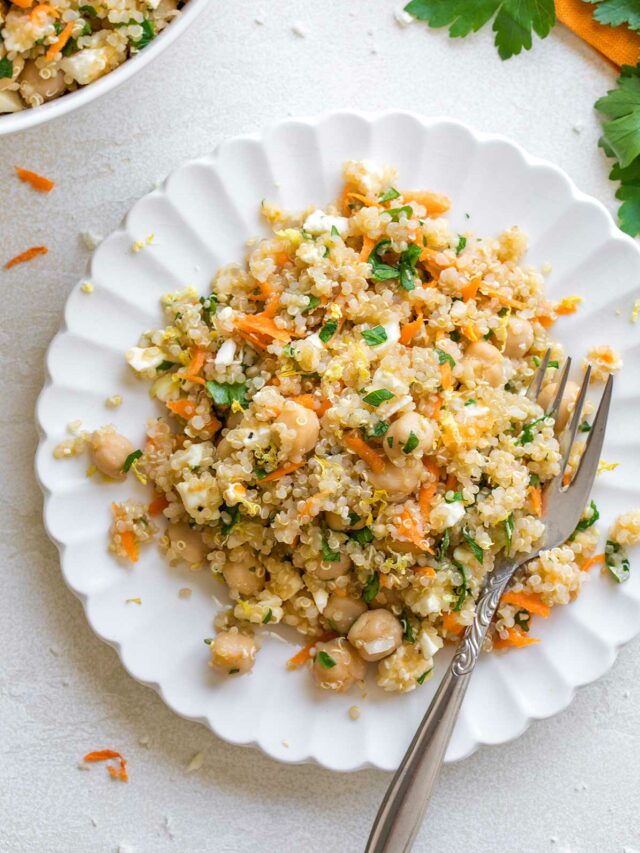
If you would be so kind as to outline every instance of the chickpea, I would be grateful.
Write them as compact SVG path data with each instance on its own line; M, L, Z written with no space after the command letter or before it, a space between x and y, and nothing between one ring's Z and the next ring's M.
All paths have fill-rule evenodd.
M343 598L333 593L329 598L323 613L324 618L341 634L346 634L359 616L367 610L367 606L361 599Z
M201 564L205 560L208 550L200 532L190 527L188 523L184 522L169 525L167 533L171 544L175 552L186 562L191 565Z
M532 325L528 320L515 317L510 317L507 327L507 336L505 344L504 355L509 358L523 358L533 344L534 337Z
M233 448L227 439L223 437L216 446L216 457L221 460L225 459L233 452Z
M371 661L377 661L393 653L402 643L403 630L400 621L388 610L380 609L366 611L358 618L349 631L348 638L364 660Z
M312 670L313 675L318 686L322 688L342 692L348 691L355 681L363 680L366 673L366 664L345 638L338 638L327 642L317 644ZM327 661L325 655L332 660ZM336 662L331 666L331 661Z
M293 401L287 401L281 413L275 421L275 424L286 427L289 433L293 432L293 437L287 436L283 442L280 432L276 432L276 441L283 444L289 448L289 458L293 461L298 461L307 453L315 447L319 436L320 424L316 413Z
M380 472L369 471L367 475L370 482L375 489L386 490L389 499L393 502L402 500L411 494L417 487L421 479L424 468L420 460L408 457L403 466L396 465L390 462L386 463L384 469Z
M479 341L468 345L464 358L465 363L470 364L475 375L482 379L486 380L491 386L498 387L503 384L504 380L503 363L503 357L499 350L491 344L485 341Z
M126 477L123 467L128 456L135 450L129 439L118 433L113 427L105 427L94 432L90 439L90 452L93 463L100 472L113 479L121 480Z
M433 448L435 434L432 424L423 416L414 411L401 416L393 422L383 439L383 447L390 460L397 460L408 456L419 457ZM405 449L413 434L417 440L417 445L406 454Z
M28 60L19 79L21 95L27 100L35 94L41 96L45 102L55 99L65 92L66 86L64 79L64 73L61 69L48 79L43 79L40 74L40 70L33 60Z
M566 384L565 388L555 419L555 430L558 434L565 428L579 392L579 386L574 382L570 380ZM538 395L537 402L543 409L547 413L552 405L556 394L558 390L558 383L553 382L546 385Z
M255 558L248 557L238 561L231 561L227 562L222 570L223 575L231 593L236 593L242 596L253 596L260 592L264 587L265 582L264 575L259 575L257 571L259 564Z
M228 674L247 674L252 668L255 660L256 646L252 637L239 633L235 627L227 631L219 633L211 645L211 657L210 666Z
M314 573L315 577L321 580L332 580L347 574L352 565L351 559L344 551L340 551L338 560L334 561L322 561L320 566Z

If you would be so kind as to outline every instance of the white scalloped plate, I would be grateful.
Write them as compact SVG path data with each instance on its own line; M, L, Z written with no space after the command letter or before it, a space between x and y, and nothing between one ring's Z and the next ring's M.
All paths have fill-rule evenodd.
M263 197L293 209L331 201L339 192L341 164L347 158L371 158L398 166L400 187L432 188L453 198L452 226L490 236L515 223L530 235L529 262L553 265L548 287L554 299L577 292L586 297L578 313L556 324L559 338L578 361L592 344L611 342L623 353L625 367L618 379L604 456L621 467L599 477L595 493L605 530L618 512L640 505L640 453L636 415L640 392L640 330L628 320L634 300L640 296L640 253L634 241L619 232L603 205L579 192L559 168L532 157L507 139L478 133L450 120L427 120L405 112L370 115L340 112L316 119L279 122L260 134L239 137L222 144L212 156L184 164L158 189L136 203L122 226L96 249L89 274L96 290L89 296L76 287L66 305L65 326L52 342L47 359L48 379L36 409L42 433L36 468L45 494L45 524L60 553L64 579L82 601L94 632L117 649L130 675L157 690L176 713L205 724L228 742L257 745L277 760L292 762L313 761L342 772L368 766L395 769L448 661L442 653L432 681L404 696L382 694L372 683L365 699L356 692L338 697L314 690L305 672L288 672L285 665L296 641L292 634L270 633L252 674L245 679L219 679L207 666L208 651L202 641L225 594L208 574L169 569L153 545L144 549L135 569L124 568L107 554L106 544L111 502L144 490L136 483L104 485L86 478L87 459L54 461L51 450L66 436L66 424L79 418L90 429L111 421L135 443L142 441L145 419L156 412L144 384L132 379L122 355L143 330L160 324L159 297L190 283L204 293L218 265L243 258L245 239L263 231L257 209ZM620 587L594 570L577 601L536 622L540 645L480 660L446 758L451 762L469 755L479 744L503 743L521 734L532 719L547 717L567 707L577 686L593 681L612 666L618 646L640 631L640 570ZM121 391L125 403L116 411L105 409L105 397ZM133 254L131 244L155 232L154 246ZM350 720L347 709L355 702L362 711L358 722ZM191 599L178 598L179 587L193 587ZM142 605L124 603L140 596Z

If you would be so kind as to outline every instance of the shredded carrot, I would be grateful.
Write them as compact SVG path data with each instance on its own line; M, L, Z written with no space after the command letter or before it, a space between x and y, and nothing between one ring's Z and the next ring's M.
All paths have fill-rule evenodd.
M385 467L385 463L383 458L377 451L372 448L355 432L351 432L344 436L344 444L352 451L362 458L375 473L381 473Z
M362 261L368 261L370 255L373 248L375 244L375 241L368 237L364 236L361 250L359 254L359 259Z
M12 0L13 3L21 8L26 9L30 8L31 4L32 4L33 0Z
M160 515L163 511L169 504L169 503L164 494L160 494L155 497L149 504L148 511L151 516L155 516Z
M431 474L436 484L441 478L441 470L433 457L428 457L423 457L423 462L424 466L427 470Z
M348 185L345 185L338 199L337 206L343 215L348 216L351 211L348 202L349 193L349 189Z
M415 320L405 324L401 328L399 342L406 346L411 342L416 335L420 333L424 326L424 319L422 314L418 314Z
M220 421L216 418L212 417L203 428L203 431L208 431L213 433L220 429L222 425Z
M417 521L408 508L405 508L400 516L400 528L404 536L412 543L424 551L431 551L426 543Z
M446 491L454 490L457 482L455 475L449 474L446 479L444 487Z
M31 185L37 191L48 193L55 187L55 183L49 179L35 172L16 166L16 172L20 180ZM38 6L33 10L32 14L43 6Z
M306 460L298 463L288 463L272 472L260 480L259 482L270 482L281 478L295 471L306 464Z
M444 401L441 395L435 395L431 400L431 409L430 416L435 420L439 419L441 409Z
M442 617L443 625L445 630L456 635L462 634L465 629L465 626L461 625L457 619L455 614L450 612L445 612Z
M589 571L592 567L592 566L598 564L596 563L604 562L605 558L605 553L600 553L592 556L583 563L580 567L581 571Z
M178 415L188 421L195 414L196 408L194 402L184 399L180 399L175 401L167 401L166 404L167 408L173 413Z
M5 265L5 269L9 269L17 265L31 260L38 255L44 255L48 253L48 248L45 246L36 246L30 248L9 260Z
M570 471L566 471L563 476L562 480L562 484L564 487L568 486L571 482L572 478L572 475Z
M121 781L128 782L129 778L126 768L127 764L126 760L118 751L107 749L87 753L82 759L86 762L96 762L114 759L119 760L119 768L107 764L107 768L112 778L117 778Z
M56 57L63 49L71 37L75 24L73 21L66 24L55 43L49 47L45 56L46 60L49 62L53 61Z
M551 317L547 315L540 315L536 317L537 320L543 328L548 329L554 324L555 320Z
M275 262L278 267L284 266L290 259L289 254L283 251L275 253L274 258Z
M290 342L291 338L290 333L276 325L272 318L259 313L258 315L246 315L236 320L235 324L238 329L253 335L263 336L286 343Z
M535 593L518 592L509 590L502 597L501 601L505 604L511 604L526 610L531 614L537 615L547 619L550 613L550 607L544 603L539 595Z
M423 567L415 569L415 574L427 577L432 577L430 578L436 577L436 571L431 567Z
M444 362L440 367L441 381L441 385L444 391L452 389L453 384L453 379L451 366L448 362Z
M464 325L460 327L462 332L468 340L469 340L473 343L477 342L480 338L480 334L474 324L469 322Z
M239 336L252 346L257 349L264 351L267 349L267 345L263 342L256 336L251 334L240 331L238 331Z
M359 201L363 204L367 206L374 207L381 207L381 204L376 200L362 194L354 192L346 192L346 198L351 198L355 199Z
M139 545L132 531L126 530L120 534L121 536L122 545L129 559L133 563L137 563L139 556Z
M530 496L533 509L534 512L537 517L541 517L542 513L542 493L540 487L532 487L530 490Z
M265 301L272 295L273 291L273 287L267 282L258 282L259 294L251 294L248 298L252 300L259 301Z
M427 216L438 216L448 211L451 205L450 199L446 195L428 191L402 191L401 194L405 203L415 202L427 208Z
M419 491L418 500L422 517L425 523L429 523L432 500L435 494L437 487L437 482L434 483L423 485Z
M303 505L299 513L301 518L309 517L313 517L317 515L320 509L320 502L331 493L327 491L321 491L307 499Z
M186 372L182 375L184 379L197 382L204 385L204 381L198 375L204 366L207 350L203 349L199 347L195 347L192 352L191 359L189 364L186 369Z
M482 280L481 277L477 276L469 280L461 290L461 294L463 301L467 302L471 299L476 297L480 285Z
M335 632L326 632L313 640L301 649L292 657L287 661L287 669L295 669L307 662L311 656L311 652L317 643L324 642L334 639L337 635Z
M327 400L323 400L309 393L291 397L290 399L308 409L317 413L320 418L328 409L332 407L332 403Z
M269 298L265 304L265 307L263 311L260 316L271 319L276 315L280 305L280 295L277 293L273 293Z
M479 288L480 292L487 296L493 297L500 303L506 306L521 309L525 307L524 303L507 296L500 291L483 283Z
M541 642L538 638L531 637L515 626L507 630L507 637L503 639L499 635L494 638L493 643L494 649L504 649L510 647L523 647Z

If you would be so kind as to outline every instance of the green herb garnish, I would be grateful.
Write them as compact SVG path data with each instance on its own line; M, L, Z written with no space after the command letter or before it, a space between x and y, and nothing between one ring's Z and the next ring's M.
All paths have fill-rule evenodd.
M222 504L220 509L230 517L230 522L222 522L221 529L223 536L227 536L235 525L238 523L240 516L240 508L237 504L232 507L228 507L226 504Z
M541 482L540 478L537 474L533 473L531 473L529 478L529 482L531 486L536 487L540 486Z
M374 537L372 531L367 527L355 530L348 531L348 536L362 546L365 546L373 541Z
M514 615L514 621L516 625L521 628L524 632L528 632L530 628L530 614L525 610L518 610Z
M13 77L13 62L6 57L3 57L0 61L0 79L9 78L9 79Z
M340 233L335 225L332 225L331 228L330 235L335 237L336 236L340 237Z
M379 591L380 581L378 572L377 571L370 575L363 589L363 600L369 605L376 597Z
M443 350L436 347L435 350L438 355L438 359L440 366L447 362L451 368L455 367L456 362L451 355L447 353Z
M414 632L409 618L409 614L406 608L404 608L400 617L400 621L403 629L403 639L409 643L415 643L415 638Z
M320 304L320 298L312 294L307 294L308 301L308 305L300 312L303 314L307 314L311 312L317 308Z
M403 454L407 455L411 453L417 446L418 448L419 441L418 437L411 431L407 440L402 449Z
M559 362L556 360L550 360L547 365L547 369L552 368L558 369L559 367Z
M127 473L130 469L132 465L136 460L142 456L142 450L138 449L127 456L122 468L123 472Z
M383 421L378 421L375 425L373 431L373 437L383 437L390 428L390 424Z
M247 382L227 383L220 383L214 380L206 381L206 387L215 404L221 406L231 405L235 401L239 402L243 409L248 408L249 403L246 397Z
M482 565L484 557L484 553L482 549L471 535L465 528L462 532L464 538L472 552L477 561Z
M521 446L531 442L534 438L533 428L537 425L545 420L547 416L543 414L543 416L531 422L524 424L521 432L516 444Z
M336 666L336 662L329 654L322 650L318 652L317 657L318 661L323 668L329 669Z
M432 670L432 669L430 669L426 671L416 679L417 684L422 685L427 677L431 674Z
M322 551L322 555L323 561L328 562L336 562L340 559L340 555L339 551L335 551L331 549L325 536L323 535L321 543Z
M383 326L379 325L370 329L366 329L361 332L362 337L363 337L368 345L372 347L380 345L388 340L387 332Z
M541 359L537 356L533 355L532 360L535 366L538 367L539 367L541 363Z
M376 281L381 281L393 279L399 277L399 270L395 267L388 265L380 260L380 253L387 251L392 242L387 238L378 241L374 246L368 258L368 262L372 267L372 278Z
M589 506L591 510L591 515L586 518L582 518L578 523L571 539L575 538L576 533L589 529L592 526L599 520L600 514L594 501L591 499Z
M416 265L421 253L420 247L416 244L412 244L400 255L399 270L401 287L408 292L415 290L414 278Z
M214 638L204 638L203 642L207 645L211 645L214 641Z
M322 342L327 343L333 336L337 330L338 324L336 320L328 320L322 327L319 333L319 337Z
M238 668L233 668L228 671L228 674L236 674L240 672L240 669Z
M158 372L165 372L175 366L176 366L176 363L167 360L163 360L156 368Z
M474 399L470 399L466 401L465 401L464 405L465 407L473 405L476 405L476 400Z
M448 493L445 494L444 499L446 503L451 504L451 503L463 501L463 497L462 493L458 491L454 491L451 497L448 496Z
M379 389L369 393L362 398L364 402L374 407L378 407L381 403L391 399L396 395L386 389Z
M457 595L457 601L452 609L454 613L460 611L469 592L468 585L468 576L465 568L461 563L454 561L455 568L461 573L463 579L461 585L454 590Z
M402 214L405 214L407 218L411 217L413 213L413 209L410 205L406 205L398 208L389 209L382 212L386 213L391 216L392 221L397 222Z
M608 540L605 546L605 563L610 573L617 583L622 583L628 580L630 576L630 563L626 551L623 546L616 542Z
M273 616L271 607L269 608L265 616L262 620L262 624L267 624L271 621Z
M378 201L381 203L394 200L400 196L400 194L394 187L389 187L385 192L378 196Z
M581 433L586 433L590 432L592 426L588 423L589 422L585 420L579 425L578 430Z
M511 548L512 538L515 527L515 521L514 523L513 513L510 513L504 521L505 531L505 541L506 539L505 552L508 554Z
M94 6L90 5L81 5L79 8L79 12L83 15L85 15L93 17L97 17L97 12Z
M450 532L448 528L446 528L440 540L437 550L436 557L439 562L442 562L448 551L450 543Z
M136 41L132 41L132 45L138 50L141 50L149 44L154 39L156 34L154 25L152 21L145 18L140 25L142 29L143 33L140 39Z
M202 306L201 315L203 320L208 326L212 326L211 317L212 319L212 314L215 315L217 304L216 296L210 295L209 296L200 298L199 301Z
M459 256L466 246L467 242L467 238L463 235L459 235L458 243L457 243L455 251L457 256Z

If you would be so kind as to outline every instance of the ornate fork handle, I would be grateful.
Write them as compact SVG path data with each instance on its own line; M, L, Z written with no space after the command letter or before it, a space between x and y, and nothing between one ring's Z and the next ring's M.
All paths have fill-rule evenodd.
M468 628L396 774L380 807L367 844L366 853L403 853L410 850L434 789L470 678L479 656L482 644L506 586L517 566L511 561L497 566L488 578L477 603L474 621Z

